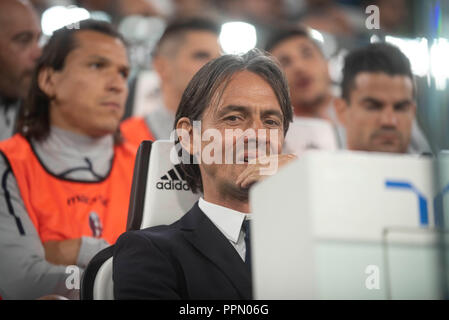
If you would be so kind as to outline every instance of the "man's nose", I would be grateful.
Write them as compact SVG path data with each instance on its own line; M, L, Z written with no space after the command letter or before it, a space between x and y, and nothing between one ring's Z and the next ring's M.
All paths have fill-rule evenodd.
M35 65L40 57L42 53L42 49L40 45L39 45L37 41L35 41L27 50L27 62L30 66L34 68Z
M31 54L31 58L33 61L37 61L40 57L42 53L42 48L37 42L33 47Z
M269 139L270 133L268 129L264 124L264 123L262 119L257 119L252 122L251 128L250 128L253 134L253 139L258 143L265 143L270 140Z
M392 107L387 107L382 111L380 121L382 126L392 127L396 127L398 123L397 115L393 109Z
M127 87L127 82L125 78L123 76L121 72L111 72L109 75L108 88L109 90L117 92L123 92Z
M300 73L304 72L307 68L307 67L303 59L299 58L295 58L294 60L293 58L292 66L295 72L300 72Z
M262 129L264 128L264 124L262 119L258 118L257 118L252 121L252 128L256 130L258 129Z

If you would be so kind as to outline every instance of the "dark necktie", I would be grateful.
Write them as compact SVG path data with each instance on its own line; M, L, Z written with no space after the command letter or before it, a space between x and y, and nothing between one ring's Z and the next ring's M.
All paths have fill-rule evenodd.
M251 251L250 232L250 221L246 219L245 219L242 225L242 228L245 233L244 239L245 241L246 249L245 258L245 262L250 270L251 270Z

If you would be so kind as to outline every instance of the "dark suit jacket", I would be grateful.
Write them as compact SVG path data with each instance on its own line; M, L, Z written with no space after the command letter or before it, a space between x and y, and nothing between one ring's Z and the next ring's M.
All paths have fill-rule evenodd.
M250 271L235 249L226 238L200 209L197 202L181 219L169 226L158 226L136 231L127 232L120 237L115 245L113 265L114 295L116 299L252 299L252 287Z

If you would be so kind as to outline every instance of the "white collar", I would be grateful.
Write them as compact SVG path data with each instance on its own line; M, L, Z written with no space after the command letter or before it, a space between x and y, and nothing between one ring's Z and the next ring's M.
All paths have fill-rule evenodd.
M221 206L208 202L201 197L198 204L199 207L203 212L214 224L226 237L229 240L237 244L240 233L243 221L246 219L251 219L251 214L244 213Z

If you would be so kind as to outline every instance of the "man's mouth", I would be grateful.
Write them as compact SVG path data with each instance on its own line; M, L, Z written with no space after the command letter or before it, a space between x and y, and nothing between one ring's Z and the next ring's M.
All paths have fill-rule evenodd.
M113 102L103 102L105 103L101 103L101 105L112 109L116 109L120 110L121 109L121 105L119 103Z
M399 132L395 131L389 131L385 132L376 132L373 136L373 140L375 140L384 145L392 145L397 143L402 140L401 139L401 135Z
M242 155L244 156L239 157L240 161L241 162L248 163L253 162L256 158L257 160L257 151L253 151L249 152L246 152Z
M309 87L312 83L312 78L310 77L300 77L295 80L295 87L299 89L305 89Z

